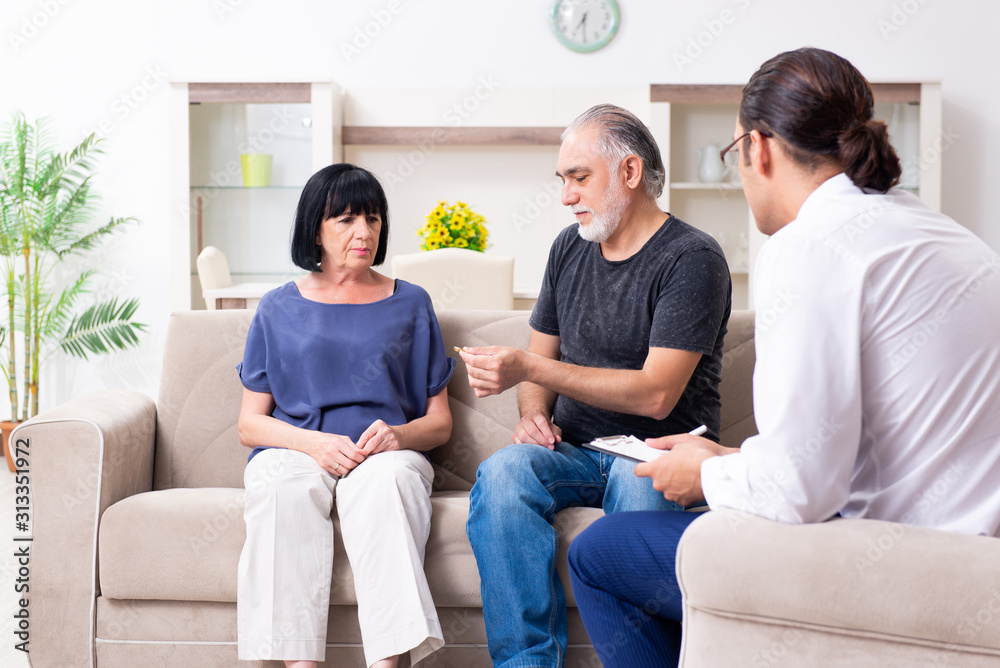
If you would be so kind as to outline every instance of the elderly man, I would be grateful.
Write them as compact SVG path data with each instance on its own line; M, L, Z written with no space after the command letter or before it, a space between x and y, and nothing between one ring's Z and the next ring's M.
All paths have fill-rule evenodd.
M664 172L659 150L647 127L631 113L612 105L599 105L582 114L564 132L556 173L563 182L562 203L570 207L578 224L561 232L551 250L539 298L531 318L532 333L527 351L497 347L469 348L461 353L477 396L500 393L518 383L521 419L514 432L514 442L481 464L473 490L467 530L478 562L489 647L494 665L509 667L563 666L565 658L567 630L564 591L556 571L557 535L552 525L555 512L570 506L603 507L606 512L681 508L653 488L649 480L636 478L629 461L577 447L598 437L627 433L643 438L708 426L707 437L717 440L720 424L719 382L723 340L731 306L730 273L722 251L711 237L658 208L656 201L663 188Z

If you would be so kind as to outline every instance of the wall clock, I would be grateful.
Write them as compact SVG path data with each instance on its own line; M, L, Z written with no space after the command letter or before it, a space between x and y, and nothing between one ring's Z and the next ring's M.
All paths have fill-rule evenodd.
M607 45L615 37L620 21L620 12L617 0L553 0L549 17L552 30L563 45L577 52L593 52Z

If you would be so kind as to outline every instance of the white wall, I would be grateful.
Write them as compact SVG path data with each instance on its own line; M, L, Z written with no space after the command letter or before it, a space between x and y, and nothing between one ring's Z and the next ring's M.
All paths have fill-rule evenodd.
M168 206L168 159L171 143L185 140L168 132L168 81L228 81L333 80L349 94L352 88L419 87L473 89L483 76L509 88L634 88L656 83L743 83L767 57L807 44L838 51L874 81L942 80L944 100L943 209L1000 249L1000 232L987 198L1000 180L1000 94L994 73L1000 51L995 28L1000 24L1000 1L988 0L949 3L920 0L844 0L836 4L781 0L719 0L708 3L667 3L650 0L622 0L622 27L613 44L597 54L577 55L558 45L546 23L547 0L510 0L501 4L452 0L433 2L260 0L5 0L0 11L0 121L19 108L31 117L50 116L63 148L102 127L107 141L96 187L103 195L101 215L133 215L143 222L101 257L106 276L100 292L142 297L140 318L151 325L142 349L84 365L58 357L45 369L43 408L98 387L128 387L156 396L163 332L171 304L166 281L170 226L177 215ZM374 34L353 53L344 53L367 24ZM687 52L690 62L677 62Z

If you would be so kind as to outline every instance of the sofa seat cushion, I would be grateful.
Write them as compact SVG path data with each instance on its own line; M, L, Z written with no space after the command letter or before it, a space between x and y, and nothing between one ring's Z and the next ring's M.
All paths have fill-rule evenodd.
M677 571L686 610L755 623L823 630L844 635L876 636L904 642L919 642L1000 654L1000 538L962 535L926 528L866 519L838 519L818 524L786 525L732 510L708 512L686 531L678 548Z
M101 594L110 598L233 602L235 598L238 559L246 536L243 518L243 489L227 488L178 488L144 493L128 497L109 507L101 517L98 547Z
M101 595L113 599L236 602L238 560L246 537L243 519L243 489L224 488L179 488L144 493L129 497L109 507L100 521L99 556ZM424 564L436 605L444 607L481 607L480 584L474 555L465 533L469 504L469 492L437 492L432 495L432 525ZM560 539L559 572L569 590L566 564L568 545L583 529L604 513L599 509L569 508L555 516ZM331 605L356 605L353 578L340 535L339 522L335 517L335 556L332 576ZM567 591L568 605L575 605L571 591Z

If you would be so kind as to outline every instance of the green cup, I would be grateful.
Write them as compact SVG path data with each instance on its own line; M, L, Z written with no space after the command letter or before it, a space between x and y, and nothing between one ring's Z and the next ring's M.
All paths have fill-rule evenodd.
M242 154L241 159L244 187L265 187L270 185L271 174L273 161L273 155L269 154Z

